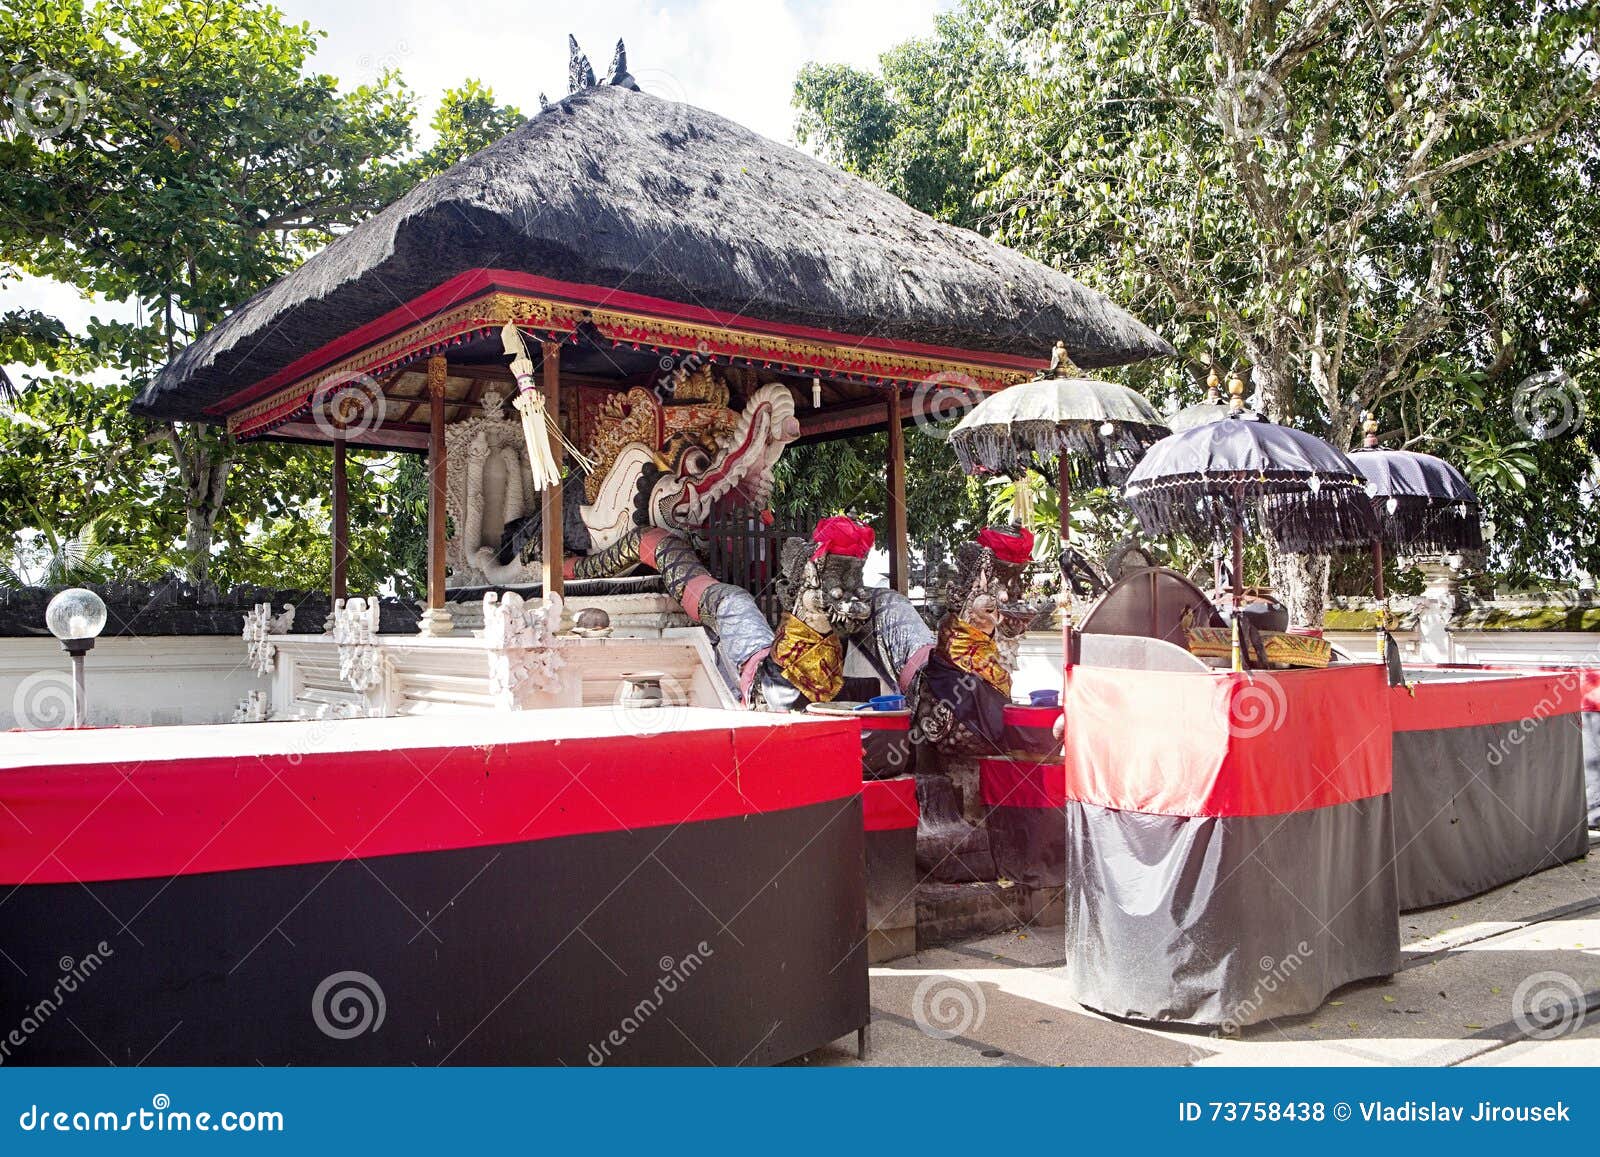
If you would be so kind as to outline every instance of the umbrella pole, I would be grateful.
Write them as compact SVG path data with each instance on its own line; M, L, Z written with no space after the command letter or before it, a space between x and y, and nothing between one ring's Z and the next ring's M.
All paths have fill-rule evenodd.
M1244 590L1243 583L1244 536L1243 525L1235 522L1232 533L1232 576L1233 604L1231 620L1232 630L1232 668L1236 673L1243 670L1241 611Z
M1058 455L1060 528L1060 536L1063 548L1070 545L1070 494L1069 461L1068 456L1064 449Z
M1062 448L1058 453L1058 468L1060 539L1063 551L1070 546L1070 496L1069 459L1066 449ZM1064 628L1064 668L1070 668L1077 663L1078 637L1069 601L1063 608L1062 613ZM1062 584L1063 595L1067 593L1067 580L1063 573ZM1063 690L1063 703L1065 703L1065 691Z
M1382 540L1378 538L1373 544L1374 586L1375 594L1380 604L1377 628L1377 652L1380 663L1386 662L1388 608L1384 572L1384 556Z

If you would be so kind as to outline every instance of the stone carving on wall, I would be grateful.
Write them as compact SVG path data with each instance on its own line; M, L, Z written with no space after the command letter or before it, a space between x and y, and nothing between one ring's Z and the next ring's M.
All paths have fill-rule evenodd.
M489 592L483 599L483 638L487 647L490 691L497 707L504 710L517 710L533 706L533 698L538 692L556 689L559 685L558 671L564 664L555 635L561 619L562 605L559 597L527 601L515 592Z
M376 597L370 600L359 598L336 601L333 613L334 621L333 638L338 649L339 675L357 694L364 694L383 683L389 671L389 660L378 640L380 603Z
M266 675L273 669L276 659L276 646L271 640L270 636L287 634L292 627L295 611L294 604L285 604L285 609L280 615L273 616L271 603L260 603L244 616L242 635L247 649L249 664L257 675Z

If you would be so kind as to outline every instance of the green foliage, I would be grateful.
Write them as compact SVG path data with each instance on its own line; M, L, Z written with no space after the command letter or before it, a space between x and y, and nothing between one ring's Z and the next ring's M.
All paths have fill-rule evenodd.
M1600 567L1600 528L1589 512L1595 455L1585 426L1533 439L1518 420L1517 385L1536 372L1562 368L1590 414L1598 414L1596 286L1600 284L1599 16L1582 0L1530 7L1512 0L1470 0L1447 6L1416 0L1378 6L1307 0L1265 5L1209 0L968 0L930 40L906 46L925 76L950 82L897 88L887 58L876 88L837 70L812 69L797 94L805 132L857 171L897 191L897 174L920 169L892 150L909 125L937 125L919 140L926 173L948 173L950 141L962 145L948 198L976 200L975 221L994 237L1069 271L1155 323L1186 359L1183 367L1133 367L1121 376L1159 401L1196 401L1207 363L1250 369L1272 415L1350 445L1363 408L1379 413L1388 440L1452 457L1473 473L1495 529L1495 563L1511 573ZM946 198L924 193L919 206L937 211ZM1317 576L1299 570L1288 576L1303 587Z
M433 123L438 140L423 154L414 150L415 99L393 71L349 90L305 68L319 36L259 0L144 0L88 6L80 0L21 0L0 9L0 76L64 78L45 110L6 103L0 112L0 276L21 271L58 280L110 301L137 303L134 322L91 321L83 335L34 310L0 315L0 361L40 366L52 375L24 383L0 421L7 454L0 462L0 542L25 552L92 531L107 550L221 585L322 586L328 581L329 453L265 443L236 444L216 427L145 422L129 416L126 405L172 355L338 232L369 215L415 183L522 123L520 114L475 80L445 94ZM352 588L370 590L396 575L388 552L399 549L401 586L416 581L415 542L390 540L417 529L405 460L388 455L351 454Z

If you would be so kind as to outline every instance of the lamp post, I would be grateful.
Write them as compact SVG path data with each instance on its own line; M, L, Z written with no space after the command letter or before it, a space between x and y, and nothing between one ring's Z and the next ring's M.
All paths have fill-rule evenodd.
M46 625L52 635L60 641L64 651L71 657L73 670L74 728L85 727L87 710L84 671L84 657L104 628L107 617L107 609L102 599L93 591L82 588L70 588L55 595L46 608Z

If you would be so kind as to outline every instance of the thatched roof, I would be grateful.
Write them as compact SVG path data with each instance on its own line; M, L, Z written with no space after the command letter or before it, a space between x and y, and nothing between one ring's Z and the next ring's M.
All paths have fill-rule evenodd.
M617 86L582 89L545 110L521 128L414 189L253 298L175 358L134 405L148 415L186 419L465 270L503 269L657 297L770 322L808 326L836 333L1046 359L1055 341L1065 340L1074 362L1089 367L1121 364L1172 351L1162 339L1113 303L1065 275L973 233L936 222L874 186L708 112Z

